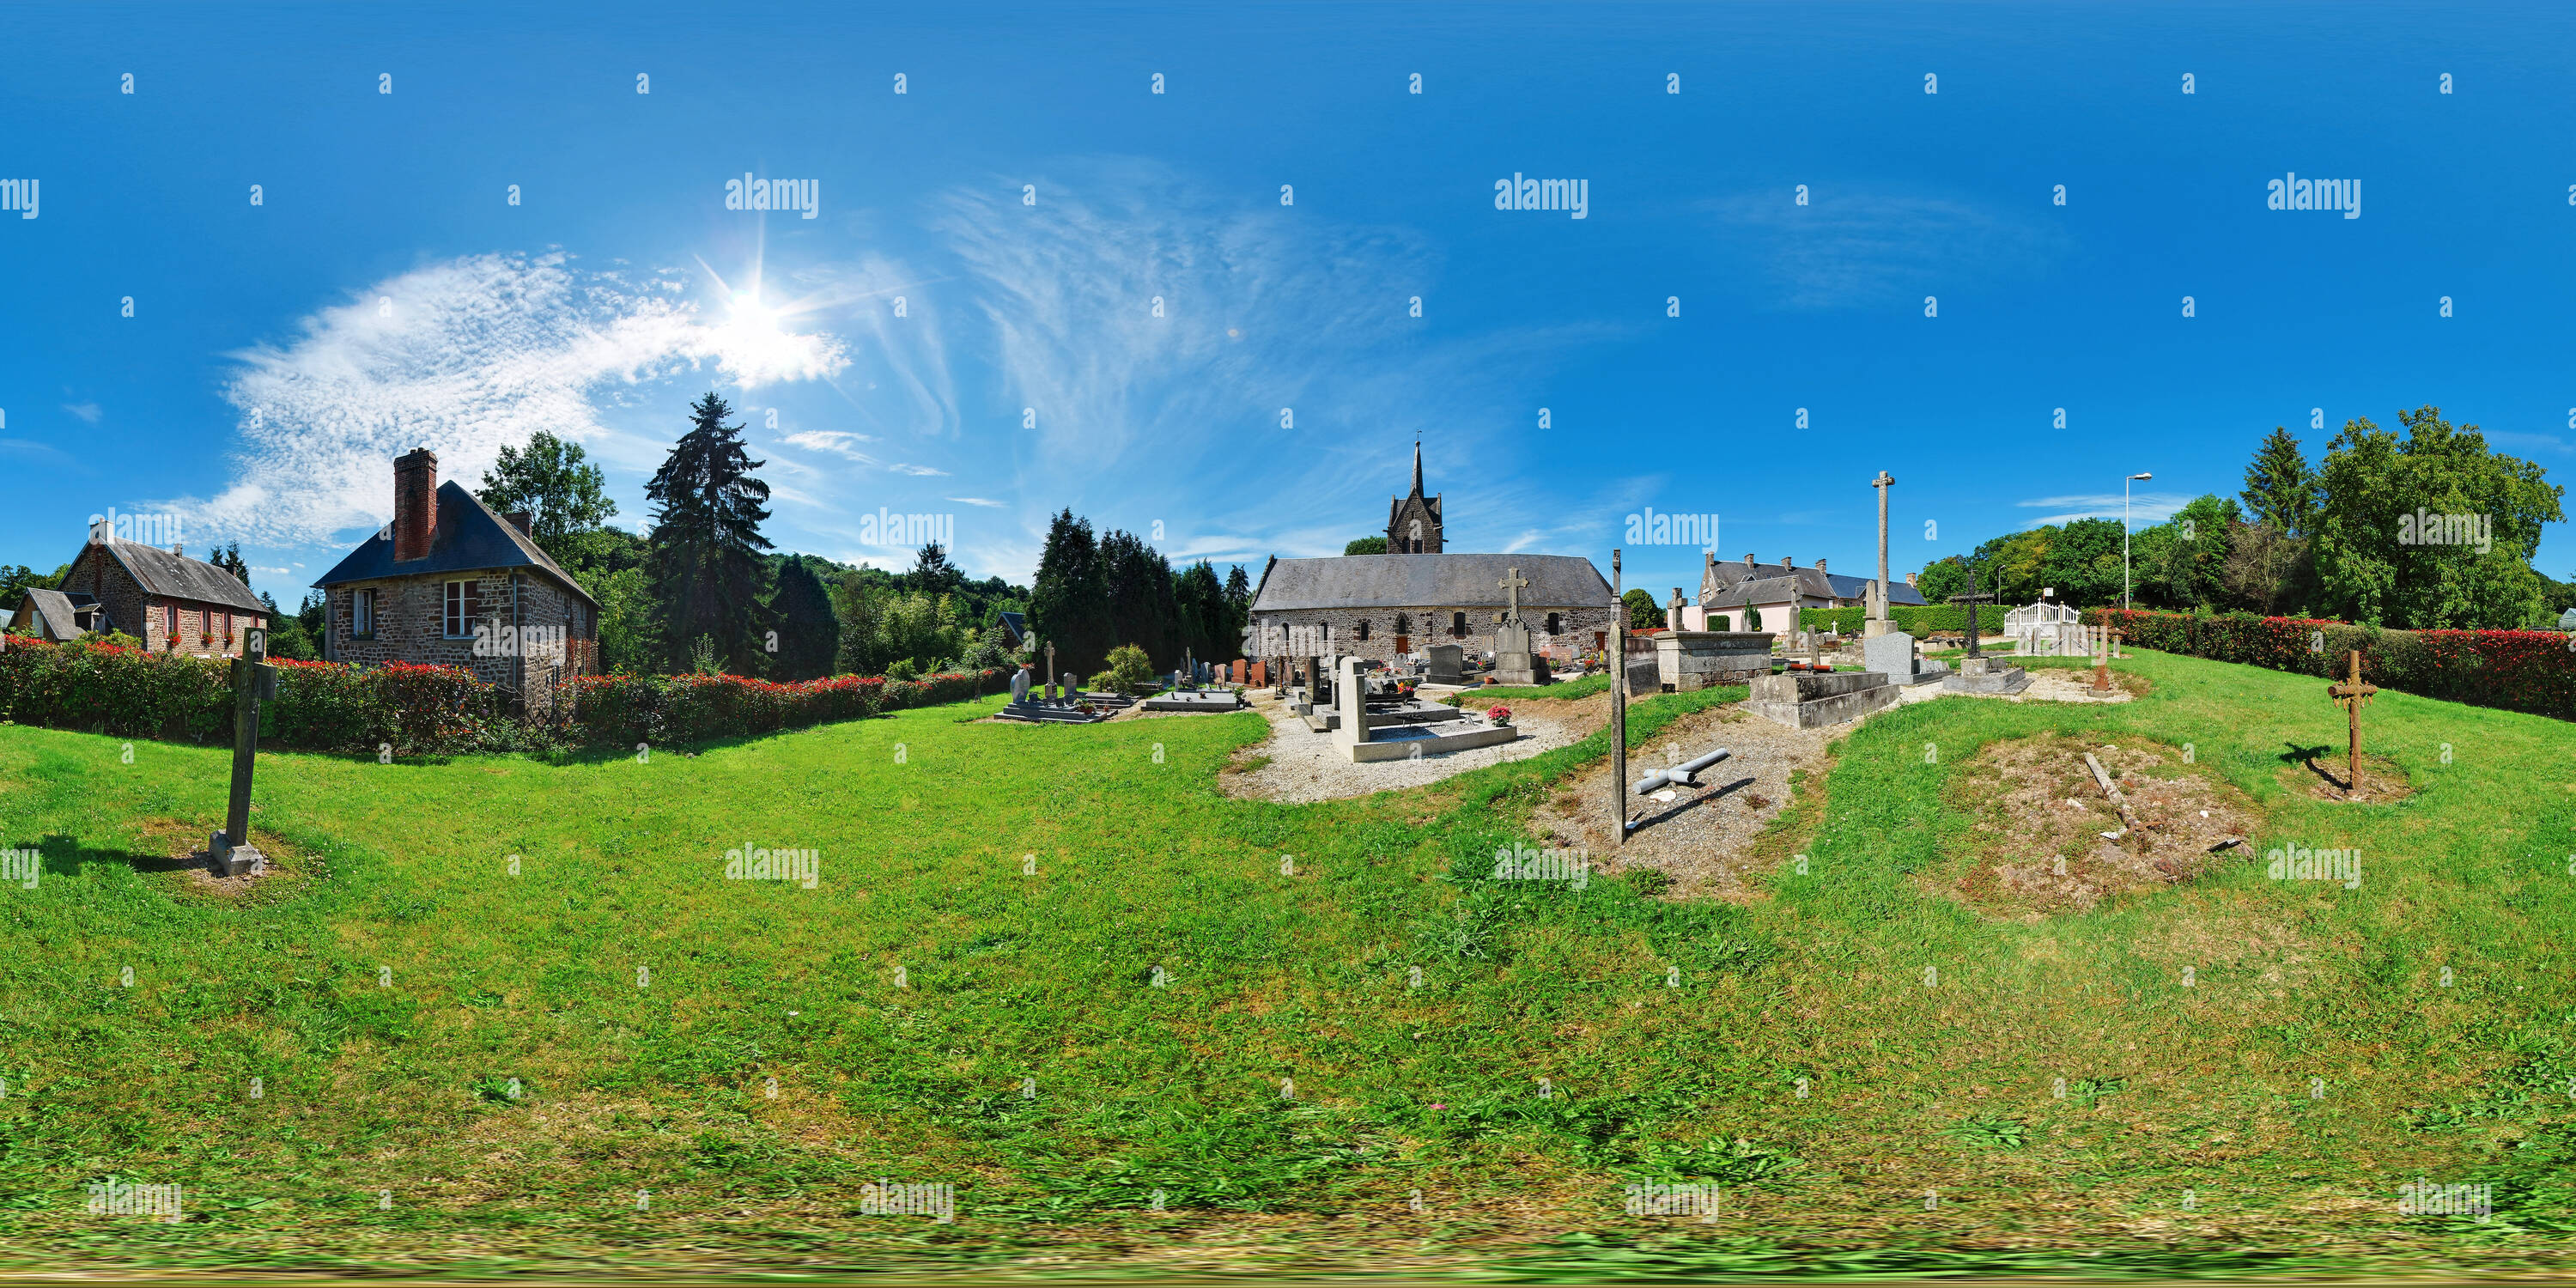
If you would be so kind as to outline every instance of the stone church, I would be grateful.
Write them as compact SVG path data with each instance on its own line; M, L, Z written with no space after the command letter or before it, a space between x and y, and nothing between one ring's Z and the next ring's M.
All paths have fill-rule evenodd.
M1390 504L1387 554L1269 560L1255 593L1243 656L1297 662L1309 657L1352 655L1384 661L1425 654L1433 644L1457 644L1472 658L1492 652L1497 618L1515 605L1532 632L1534 649L1564 664L1585 653L1598 653L1612 643L1613 601L1607 582L1587 558L1572 555L1453 553L1443 550L1441 498L1424 494L1420 447L1417 443L1411 492Z

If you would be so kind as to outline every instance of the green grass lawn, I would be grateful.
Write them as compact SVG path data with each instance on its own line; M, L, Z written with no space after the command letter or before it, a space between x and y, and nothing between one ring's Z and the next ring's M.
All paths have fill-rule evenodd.
M0 845L42 849L38 888L0 886L0 1229L17 1264L512 1268L838 1266L1324 1265L1513 1263L1522 1274L2000 1269L2216 1272L2327 1266L2564 1264L2576 1147L2576 737L2565 723L2382 693L2366 714L2372 744L2416 789L2397 804L2344 806L2293 791L2292 748L2341 745L2342 717L2317 680L2136 650L2146 698L2105 708L1945 699L1879 715L1845 739L1760 846L1778 864L1750 902L1676 902L1641 877L1570 884L1488 879L1493 859L1570 772L1603 773L1601 739L1414 791L1304 807L1231 800L1214 787L1229 756L1265 731L1253 713L1045 728L968 722L998 699L714 747L592 760L263 758L255 826L284 868L244 898L219 894L164 861L220 824L225 753L57 731L0 726ZM2036 924L1985 919L1931 886L1980 855L1961 801L1983 745L2050 731L2191 750L2266 816L2249 856L2191 884ZM184 1186L192 1221L168 1226L83 1214L84 1185L109 1177ZM2259 852L2281 843L2364 851L2362 886L2266 880ZM860 1185L877 1180L954 1185L957 1222L861 1214ZM2399 1217L2399 1184L2491 1182L2495 1220ZM1621 1186L1654 1180L1719 1186L1718 1220L1625 1214ZM818 850L817 887L723 879L728 849ZM1742 698L1735 688L1641 702L1629 727L1640 744L1681 713Z

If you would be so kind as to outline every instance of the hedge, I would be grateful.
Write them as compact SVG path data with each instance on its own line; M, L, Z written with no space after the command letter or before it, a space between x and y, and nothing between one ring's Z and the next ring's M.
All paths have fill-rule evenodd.
M267 708L262 740L281 747L371 753L388 743L401 755L435 755L534 749L569 742L668 742L770 732L969 698L998 686L1002 671L898 681L847 676L788 685L734 676L577 677L570 723L512 715L510 693L459 668L395 663L367 666L272 659L278 670L278 699ZM0 639L0 720L137 737L217 743L230 739L234 714L228 662L89 643L62 646L9 635Z
M1935 630L1964 630L1967 624L1966 605L1943 604L1927 606L1890 605L1890 618L1896 629L1920 636ZM1859 635L1864 627L1867 609L1856 607L1800 610L1800 629L1822 631L1830 624L1842 635ZM2004 609L1984 604L1979 611L1980 630L1999 630Z
M2374 685L2434 698L2576 720L2576 634L2527 630L2394 630L2321 619L2274 618L2239 612L2212 616L2145 610L2094 609L2083 614L2088 625L2118 628L2127 642L2151 649L2336 679L2346 675L2352 650L2363 654L2363 678Z

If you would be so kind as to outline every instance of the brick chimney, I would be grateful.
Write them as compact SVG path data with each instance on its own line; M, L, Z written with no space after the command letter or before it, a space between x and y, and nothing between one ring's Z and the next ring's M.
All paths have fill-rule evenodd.
M425 558L430 552L436 522L437 456L424 446L395 460L395 513L393 523L394 558L397 563Z
M1909 572L1904 575L1904 583L1913 588L1916 584L1917 573Z
M1827 558L1820 558L1815 562L1814 569L1820 573L1827 572Z
M503 517L524 536L532 536L531 525L533 516L531 511L522 510L510 512Z
M1749 553L1743 558L1749 574L1749 572L1758 565L1758 559L1756 555Z
M1785 569L1794 569L1795 566L1793 557L1784 557L1781 566Z
M184 557L184 550L182 544L178 543L174 543L169 551L175 556Z

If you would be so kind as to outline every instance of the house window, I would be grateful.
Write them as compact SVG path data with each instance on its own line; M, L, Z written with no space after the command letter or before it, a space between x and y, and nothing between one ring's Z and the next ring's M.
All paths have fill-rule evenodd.
M179 646L180 619L178 607L174 604L165 605L165 625L164 629L165 647L175 651Z
M1360 641L1365 641L1369 638L1370 632L1369 623L1365 620L1358 622L1357 637Z
M444 582L444 633L447 638L461 638L471 634L474 617L478 615L473 582L465 579Z
M356 638L372 638L375 632L375 591L372 587L352 591L352 636Z

